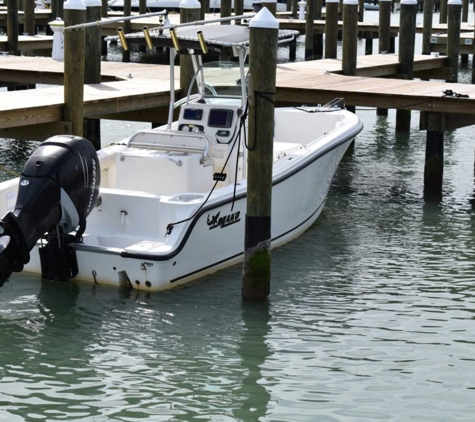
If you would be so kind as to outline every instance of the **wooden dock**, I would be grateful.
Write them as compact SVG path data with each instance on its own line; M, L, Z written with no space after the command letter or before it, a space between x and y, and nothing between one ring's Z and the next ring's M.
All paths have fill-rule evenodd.
M322 104L336 97L343 97L348 105L406 109L449 114L462 114L475 120L475 85L413 80L392 79L388 77L397 75L398 59L397 54L358 56L357 77L341 76L341 61L336 59L280 64L277 70L277 101L282 104ZM85 118L102 118L154 122L162 122L169 102L169 67L164 65L147 65L134 63L102 62L102 84L85 85L84 102ZM56 86L23 91L0 92L0 137L42 139L60 132L67 132L70 127L63 117L64 107L63 87ZM8 56L0 58L0 80L44 84L61 84L63 76L63 63L47 58ZM444 71L445 58L426 56L415 56L414 68L416 75ZM449 89L470 98L447 97L442 94Z

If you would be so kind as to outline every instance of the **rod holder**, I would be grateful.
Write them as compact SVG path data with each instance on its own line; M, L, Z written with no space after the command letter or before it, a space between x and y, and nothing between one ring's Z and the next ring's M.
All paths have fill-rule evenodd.
M204 55L208 53L208 48L203 34L202 31L198 31L197 34L201 49Z
M180 50L180 45L174 28L170 28L170 30L169 30L172 41L174 48L177 52Z
M122 27L120 27L116 29L121 42L123 49L123 50L127 51L129 48L124 32Z
M149 49L153 49L153 43L147 26L145 26L142 28L142 32L143 31L146 43Z

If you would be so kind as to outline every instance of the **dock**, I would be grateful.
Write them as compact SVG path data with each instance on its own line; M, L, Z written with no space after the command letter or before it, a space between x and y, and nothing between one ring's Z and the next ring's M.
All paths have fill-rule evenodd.
M342 76L341 71L341 60L333 59L279 64L277 71L277 99L279 103L296 105L325 103L336 97L343 97L348 105L404 109L443 113L449 110L451 114L458 113L475 118L475 85L387 78L397 74L398 58L395 54L359 56L356 76ZM102 62L102 83L86 85L84 94L85 118L126 120L163 123L170 97L169 86L169 66L114 62ZM20 91L0 92L0 136L4 137L42 140L60 130L67 133L68 123L63 121L64 95L61 85L42 88ZM63 77L63 63L49 58L13 56L0 57L0 81L62 85ZM415 75L439 75L444 72L445 58L422 55L415 57L414 66ZM452 98L442 95L447 89L470 96L468 98Z

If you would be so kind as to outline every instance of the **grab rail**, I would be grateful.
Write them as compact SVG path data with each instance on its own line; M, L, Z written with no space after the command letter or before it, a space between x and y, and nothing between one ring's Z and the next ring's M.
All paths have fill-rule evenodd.
M173 151L191 153L203 153L203 159L207 158L210 150L210 141L207 136L200 134L192 134L184 132L168 133L162 133L154 131L140 131L132 137L134 138L142 134L145 135L151 135L160 138L177 138L200 139L205 141L205 146L177 145L173 144L150 142L144 142L136 141L132 139L128 142L128 146L137 148L158 150L165 151Z

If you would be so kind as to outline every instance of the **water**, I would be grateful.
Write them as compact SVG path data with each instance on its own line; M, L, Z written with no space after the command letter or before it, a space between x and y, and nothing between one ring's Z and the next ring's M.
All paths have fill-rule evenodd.
M388 118L376 117L375 110L356 108L366 127L358 138L354 154L346 158L340 166L321 217L302 237L272 252L271 296L265 304L243 304L241 300L241 266L235 266L174 290L150 294L80 283L52 283L18 273L0 291L0 420L17 421L65 420L94 421L323 421L472 421L475 413L475 326L475 219L473 127L459 129L446 135L443 200L433 203L423 198L423 168L426 133L418 131L418 113L413 113L411 134L395 136L395 111L390 111ZM34 143L1 143L0 163L19 172ZM105 140L116 136L117 123L104 122ZM121 135L136 126L128 123L120 126ZM461 78L469 81L470 68L461 70Z

